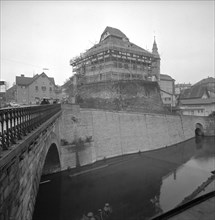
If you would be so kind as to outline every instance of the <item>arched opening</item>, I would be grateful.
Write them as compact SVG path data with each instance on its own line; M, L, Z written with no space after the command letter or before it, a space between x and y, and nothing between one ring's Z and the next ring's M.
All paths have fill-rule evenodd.
M59 155L56 144L52 144L49 149L47 154L46 157L42 173L42 175L45 175L55 173L61 171L61 169Z
M202 124L198 123L196 125L195 131L195 135L198 136L204 136L204 133Z
M43 168L38 193L36 199L33 216L33 220L44 220L48 219L57 220L60 218L59 213L60 208L61 204L60 202L61 196L61 174L59 173L55 173L61 171L61 168L59 155L57 147L55 143L52 143L48 150ZM55 207L54 209L52 208Z

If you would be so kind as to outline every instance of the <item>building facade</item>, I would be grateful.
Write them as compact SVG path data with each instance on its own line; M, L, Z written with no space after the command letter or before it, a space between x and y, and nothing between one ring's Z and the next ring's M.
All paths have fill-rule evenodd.
M150 80L154 77L158 81L160 77L160 57L158 53L157 45L155 39L153 44L152 53L140 47L129 41L128 37L118 29L110 27L106 27L100 38L100 42L79 56L74 58L70 62L73 68L73 72L77 75L79 82L88 83L101 81L120 80L139 79L146 80Z
M164 105L170 107L174 107L176 106L175 89L175 81L171 76L164 74L160 74L160 81L159 81L161 97Z
M43 73L35 75L34 77L26 77L22 74L21 76L16 76L16 85L15 85L7 91L7 98L8 96L10 100L13 100L19 104L36 104L40 103L43 98L53 99L57 99L56 85L55 84L54 78L48 77L43 71Z
M199 99L181 100L180 103L180 111L183 115L187 115L204 116L208 116L213 112L215 112L215 98L211 98L203 99L201 98Z
M181 114L186 115L207 116L211 114L213 112L215 112L215 79L211 77L209 77L198 82L192 86L188 89L182 91L179 97L178 108L181 113Z

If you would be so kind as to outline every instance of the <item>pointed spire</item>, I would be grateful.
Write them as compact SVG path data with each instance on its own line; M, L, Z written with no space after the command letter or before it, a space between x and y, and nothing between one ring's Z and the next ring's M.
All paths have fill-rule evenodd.
M152 53L157 54L158 54L158 50L155 38L155 35L154 37L154 41L152 51Z

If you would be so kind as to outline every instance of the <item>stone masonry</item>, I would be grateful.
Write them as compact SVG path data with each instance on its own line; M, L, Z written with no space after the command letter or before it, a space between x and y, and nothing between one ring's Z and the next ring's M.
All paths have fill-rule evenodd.
M32 143L26 147L24 151L19 154L11 159L5 166L0 168L0 220L30 220L32 217L38 189L43 167L47 153L51 145L56 147L59 152L59 139L57 135L59 132L58 130L59 126L55 124L57 123L51 125L44 131L42 131ZM20 145L24 144L25 140L18 144Z

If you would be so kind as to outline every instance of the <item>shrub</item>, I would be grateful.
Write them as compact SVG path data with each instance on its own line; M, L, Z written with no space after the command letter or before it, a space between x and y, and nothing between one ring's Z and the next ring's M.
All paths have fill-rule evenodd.
M88 143L92 142L92 136L87 136L85 142Z
M69 144L67 140L63 139L60 140L62 146L68 145Z

